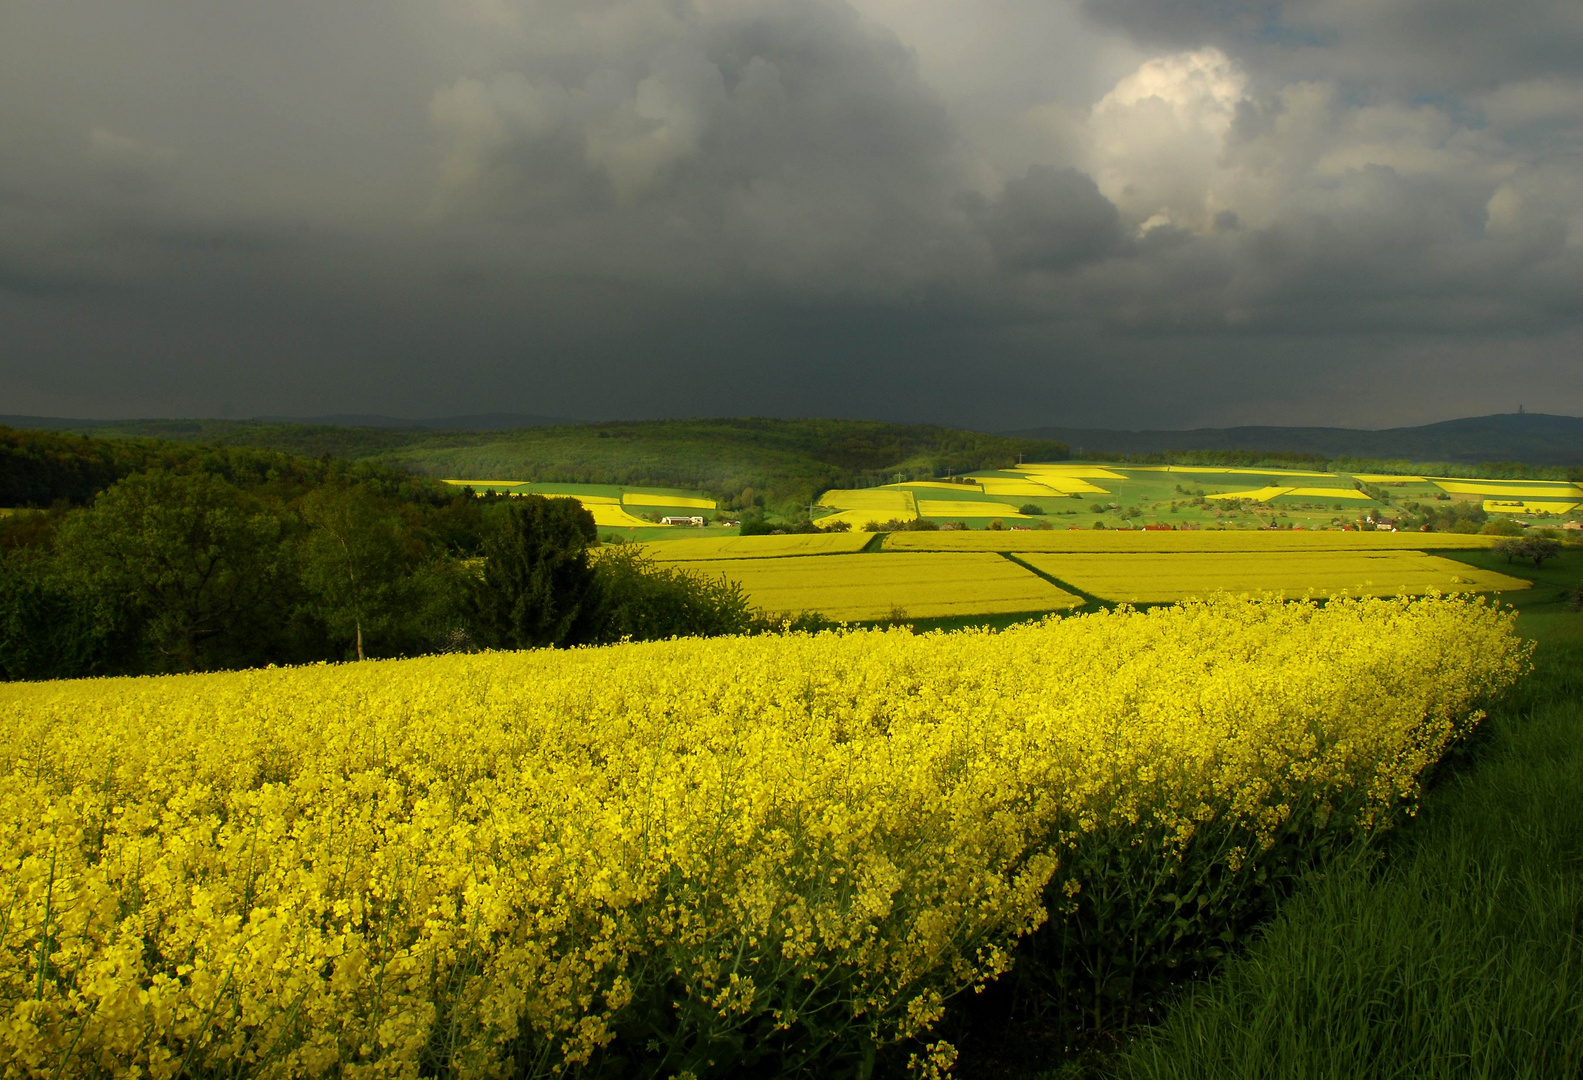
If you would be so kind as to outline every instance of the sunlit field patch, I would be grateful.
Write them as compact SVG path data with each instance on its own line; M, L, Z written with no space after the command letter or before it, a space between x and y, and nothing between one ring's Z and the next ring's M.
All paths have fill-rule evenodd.
M1340 594L1385 596L1433 592L1514 591L1530 587L1527 581L1417 551L1335 552L1294 552L1227 555L1210 553L1128 554L1029 553L1020 557L1029 565L1084 592L1111 602L1164 603L1227 592L1235 594L1279 592L1291 597L1309 594L1322 597Z
M1273 498L1288 494L1294 490L1287 487L1268 486L1257 489L1208 494L1207 498L1221 500L1247 500L1257 502L1265 502Z
M1186 465L1178 466L1129 466L1117 466L1128 471L1176 473L1187 475L1235 475L1301 477L1337 477L1338 473L1295 470L1197 466Z
M1074 479L1054 478L1054 484L1026 480L986 477L981 480L983 493L994 496L1007 496L1049 498L1059 498L1071 492L1092 491L1101 490L1085 482Z
M1449 493L1503 497L1526 498L1583 498L1583 488L1571 483L1531 481L1518 482L1504 481L1475 481L1438 479L1432 481L1439 487Z
M995 518L1029 520L1027 516L1018 513L1015 506L1000 502L957 500L920 500L918 504L919 515L928 518Z
M826 492L819 497L817 504L840 511L836 514L820 518L820 523L827 526L842 520L856 530L872 522L883 523L890 520L913 520L918 516L916 499L910 491L887 488L869 489L834 489Z
M886 551L1120 552L1135 553L1203 552L1375 551L1440 549L1453 550L1488 548L1496 537L1455 533L1397 533L1381 531L1222 530L1130 530L1056 529L1047 531L981 531L901 532L888 534L882 543Z
M1023 567L994 554L881 553L826 556L815 558L745 559L689 562L688 568L740 582L754 605L770 612L814 611L841 622L884 619L898 607L914 618L1059 610L1081 605L1081 599L1055 586Z
M1036 478L1046 477L1053 481L1064 478L1083 480L1126 480L1126 475L1100 465L1051 463L1030 463L1015 466L1010 471Z
M715 500L706 498L656 493L628 492L622 495L620 502L626 506L680 508L715 510L717 505Z
M708 537L670 539L653 545L647 550L655 559L665 562L690 562L695 560L766 558L803 555L821 555L857 552L875 539L873 534L861 532Z
M957 491L973 494L983 494L983 489L979 481L974 480L970 482L957 483L945 481L909 481L901 483L885 485L885 489L919 489Z
M646 528L663 527L654 522L630 514L614 500L603 500L595 501L585 496L579 496L578 501L582 503L592 516L596 525L601 528L628 528L641 527Z
M1289 489L1285 494L1290 497L1299 497L1323 499L1370 500L1371 496L1355 488L1339 487L1298 487Z
M1580 504L1575 502L1554 502L1531 500L1510 500L1484 499L1481 506L1487 513L1564 515L1576 509Z

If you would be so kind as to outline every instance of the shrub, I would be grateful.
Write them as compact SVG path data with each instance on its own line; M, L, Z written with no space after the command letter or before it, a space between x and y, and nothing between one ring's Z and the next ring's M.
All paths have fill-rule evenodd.
M1558 541L1543 537L1523 537L1519 538L1504 538L1491 545L1491 552L1496 555L1505 557L1509 564L1518 558L1525 561L1531 560L1537 569L1543 562L1560 554L1562 546Z
M597 640L606 642L745 633L753 624L753 616L741 584L721 578L712 579L681 567L656 563L638 544L603 550L594 562L598 596Z

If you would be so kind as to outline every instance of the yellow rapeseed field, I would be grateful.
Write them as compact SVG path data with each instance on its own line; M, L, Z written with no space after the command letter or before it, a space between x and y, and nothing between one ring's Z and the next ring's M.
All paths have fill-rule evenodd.
M918 505L919 516L930 518L952 519L967 518L997 518L1025 520L1029 517L1018 513L1015 506L1003 502L956 500L919 500Z
M1032 497L1041 498L1061 498L1072 491L1097 491L1101 490L1080 480L1053 477L1053 484L1008 478L985 477L980 481L984 494L995 496Z
M1530 588L1531 582L1418 551L1291 551L1232 555L1222 553L1118 554L1029 553L1019 556L1030 566L1103 600L1134 603L1165 603L1222 592L1249 593L1281 592L1290 597L1304 595L1329 596L1344 592L1356 595L1392 596L1399 593L1509 591Z
M1105 467L1096 465L1053 463L1029 463L1016 466L1012 471L1031 477L1047 477L1052 481L1065 478L1087 480L1127 480L1125 475Z
M705 560L760 558L806 555L820 555L857 552L876 539L873 534L861 532L682 538L648 545L647 552L659 561L674 562Z
M1205 498L1230 500L1243 499L1262 502L1281 496L1291 496L1313 498L1324 500L1370 500L1370 496L1354 488L1332 487L1289 487L1267 486L1259 489L1210 494Z
M715 500L708 498L666 494L626 492L621 496L620 502L624 505L646 507L670 507L713 510L717 505Z
M1301 470L1195 466L1190 465L1168 466L1129 466L1120 466L1131 471L1178 473L1192 475L1239 475L1295 477L1335 477L1340 474L1330 472L1306 471Z
M1276 497L1287 494L1293 489L1287 487L1273 486L1267 486L1257 489L1208 494L1208 499L1234 500L1249 500L1257 502L1264 502Z
M1563 482L1527 481L1523 482L1450 480L1435 478L1434 483L1442 489L1450 493L1495 497L1573 499L1583 498L1583 487Z
M867 489L832 489L819 496L817 504L839 510L868 510L890 513L903 518L913 514L915 502L911 492L888 487Z
M976 481L957 483L946 481L909 481L901 483L884 485L884 489L913 489L917 488L950 490L971 493L982 493L983 489L980 483Z
M1504 500L1484 499L1481 506L1486 512L1520 514L1566 514L1577 508L1579 504L1575 502L1553 502L1530 500Z
M1464 550L1490 547L1497 537L1472 534L1372 531L1234 530L1125 530L1055 529L1035 531L956 531L900 532L887 534L882 544L885 551L1114 552L1243 552L1266 553L1298 551Z
M1367 494L1354 488L1332 487L1296 487L1288 490L1286 494L1292 496L1314 498L1325 500L1332 499L1355 500L1368 500L1372 498Z
M915 497L910 491L887 488L868 489L833 489L819 496L818 504L840 511L819 519L821 525L827 526L838 521L845 522L857 530L872 522L883 523L890 520L914 520L918 515Z
M584 650L468 655L244 673L0 686L0 1058L6 1078L215 1076L354 1080L573 1075L614 1065L652 1076L823 1075L854 1070L876 1046L914 1046L925 1074L949 1063L952 1049L928 1036L946 997L1006 970L1019 937L1067 908L1115 864L1069 851L1151 852L1166 874L1182 852L1225 849L1219 880L1237 883L1298 818L1369 830L1416 797L1419 773L1478 720L1480 702L1517 678L1527 662L1508 617L1483 604L1429 600L1290 604L1215 604L1047 621L998 634L877 632L685 640Z
M922 618L1012 612L1052 611L1080 605L1081 600L1012 562L994 554L879 554L826 555L816 558L750 559L689 562L688 568L710 575L721 574L742 584L753 605L770 612L817 612L837 621L886 619L894 607L904 608L909 616Z
M578 501L582 503L592 516L596 525L602 528L609 527L629 528L634 527L658 527L656 523L630 514L615 500L595 500L588 497L577 496Z

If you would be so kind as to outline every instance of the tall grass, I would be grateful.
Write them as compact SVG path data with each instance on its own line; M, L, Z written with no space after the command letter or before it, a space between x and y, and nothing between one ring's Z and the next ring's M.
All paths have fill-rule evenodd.
M1186 994L1160 1025L1111 1062L1110 1074L1129 1080L1278 1078L1583 1077L1583 643L1574 632L1541 641L1537 671L1489 722L1473 754L1443 778L1416 821L1394 838L1385 852L1352 855L1287 903L1259 941L1210 982Z

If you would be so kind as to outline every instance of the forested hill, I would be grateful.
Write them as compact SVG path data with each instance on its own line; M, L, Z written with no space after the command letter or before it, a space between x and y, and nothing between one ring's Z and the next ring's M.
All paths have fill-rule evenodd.
M39 445L24 453L23 444L43 433L0 429L0 476L43 467L64 476L76 469L86 484L105 471L115 472L144 454L167 453L157 447L183 444L273 452L298 458L337 459L403 469L431 477L649 485L703 490L729 500L750 489L773 504L805 501L826 488L874 484L901 476L910 479L1067 457L1067 447L1058 441L1007 437L934 426L861 421L741 418L607 423L534 427L508 431L402 429L223 420L102 422L58 421L51 426L94 436L74 439L78 451L53 442L49 453L75 460L75 464L18 460L27 453L48 458ZM8 505L39 504L40 494Z
M1036 428L1006 433L1014 436L1057 439L1069 443L1078 456L1106 454L1147 455L1175 452L1210 451L1277 452L1328 459L1364 459L1473 464L1493 462L1521 462L1544 466L1583 466L1583 418L1523 412L1464 418L1419 426L1372 430L1323 427L1290 427L1258 426L1180 430L1121 430L1063 427Z

